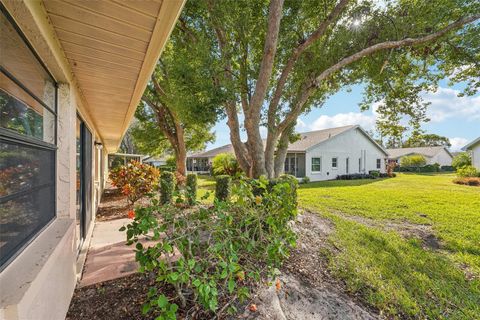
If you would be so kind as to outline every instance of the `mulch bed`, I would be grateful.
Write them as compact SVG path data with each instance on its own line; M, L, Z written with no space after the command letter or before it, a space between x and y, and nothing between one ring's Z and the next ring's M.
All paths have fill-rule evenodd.
M132 207L128 204L127 199L120 191L109 184L108 183L102 196L101 202L97 211L96 216L97 221L106 221L118 219L123 218L127 218L128 212ZM138 201L135 206L143 205L147 205L149 202L149 198L143 198Z

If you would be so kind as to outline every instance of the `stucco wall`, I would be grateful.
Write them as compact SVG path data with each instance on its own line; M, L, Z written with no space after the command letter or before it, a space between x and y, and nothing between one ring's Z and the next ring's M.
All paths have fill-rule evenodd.
M346 174L346 159L349 159L349 173L367 173L371 170L378 170L385 173L385 161L386 155L369 139L357 128L336 136L325 142L311 149L306 151L306 175L313 181L317 181L334 179L339 175ZM322 167L321 172L312 172L311 159L314 157L322 157ZM332 158L337 157L338 161L337 168L332 168ZM376 159L381 159L381 168L377 169L376 164ZM362 158L361 163L361 170L359 170L359 158Z
M480 169L480 143L477 144L477 145L472 148L472 165L478 169L479 171Z
M450 166L452 162L452 158L450 154L444 149L443 149L433 157L429 159L427 157L427 164L433 164L437 163L441 165L442 166Z

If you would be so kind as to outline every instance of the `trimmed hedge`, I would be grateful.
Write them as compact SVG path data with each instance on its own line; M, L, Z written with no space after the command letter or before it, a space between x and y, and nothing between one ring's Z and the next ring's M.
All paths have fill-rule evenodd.
M163 204L167 204L172 202L173 195L175 188L175 176L172 172L164 171L163 171L160 176L160 203Z
M404 166L396 167L394 170L394 171L399 172L440 172L440 167L438 164L435 164L431 165L427 165L420 167L408 167Z
M196 201L197 195L197 175L193 173L189 173L191 174L187 174L186 181L186 198L189 205L193 205Z
M215 198L220 201L226 201L230 198L231 188L231 177L227 175L220 175L216 177L216 179Z

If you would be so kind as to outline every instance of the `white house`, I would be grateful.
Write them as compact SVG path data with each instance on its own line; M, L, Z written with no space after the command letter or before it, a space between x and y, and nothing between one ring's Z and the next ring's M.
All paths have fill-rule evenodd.
M467 151L471 152L472 160L472 165L478 169L479 171L480 169L480 137L477 138L464 147L463 150L467 150Z
M403 148L387 149L389 156L389 161L394 161L399 164L401 163L401 159L406 156L417 155L422 155L425 159L427 165L439 164L441 166L451 166L453 156L447 148L443 146L436 146L434 147L423 147Z
M312 181L330 180L335 179L339 175L358 173L367 173L371 171L385 172L385 163L388 155L385 149L377 143L358 125L354 125L302 133L299 140L289 145L285 163L285 173L291 174L300 179L306 176ZM230 144L206 152L193 155L187 159L187 167L189 171L206 171L215 155L222 153L233 153L233 148Z
M184 0L150 1L63 1L41 0L30 1L0 0L0 319L64 319L78 278L81 274L94 223L97 205L104 187L107 173L107 154L116 152L173 27L184 4Z

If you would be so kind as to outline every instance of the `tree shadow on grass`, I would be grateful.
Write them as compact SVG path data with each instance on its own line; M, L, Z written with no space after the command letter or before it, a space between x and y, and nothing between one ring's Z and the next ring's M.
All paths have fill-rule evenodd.
M401 316L438 319L439 318L460 319L473 318L480 313L478 302L480 298L480 280L467 281L464 273L443 253L435 250L426 250L422 247L420 239L413 238L405 240L393 232L385 232L375 228L365 226L336 217L332 217L335 223L336 231L331 240L340 250L339 254L331 258L330 265L334 273L345 281L349 290L360 295L370 304L394 317Z

